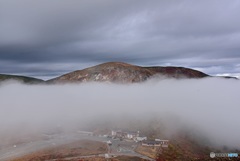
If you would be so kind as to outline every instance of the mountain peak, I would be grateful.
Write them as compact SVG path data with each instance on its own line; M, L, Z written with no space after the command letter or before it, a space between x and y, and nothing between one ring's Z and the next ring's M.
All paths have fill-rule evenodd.
M92 82L96 81L101 82L111 82L124 83L141 82L145 81L150 78L155 77L178 78L176 79L183 78L200 78L207 77L208 75L199 71L187 68L179 67L162 67L158 66L150 67L143 67L129 64L122 62L109 62L101 64L81 70L79 70L65 74L59 77L53 79L48 82L52 82L58 83L73 82Z

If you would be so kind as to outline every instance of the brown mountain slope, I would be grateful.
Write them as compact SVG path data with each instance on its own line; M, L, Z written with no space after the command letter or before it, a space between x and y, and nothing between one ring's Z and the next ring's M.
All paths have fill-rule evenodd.
M203 78L209 76L206 74L192 69L180 67L144 67L118 62L109 62L81 70L74 71L53 79L52 79L47 82L53 83L57 83L78 82L93 82L91 81L108 82L127 83L136 82L142 82L152 77L156 77L179 78Z
M22 76L16 75L0 74L0 82L11 80L13 80L29 84L36 84L45 82L43 80L31 77Z

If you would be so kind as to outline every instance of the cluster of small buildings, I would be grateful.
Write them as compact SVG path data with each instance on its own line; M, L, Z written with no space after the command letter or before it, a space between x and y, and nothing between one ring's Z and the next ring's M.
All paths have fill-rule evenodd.
M136 132L132 131L114 130L112 130L111 133L112 137L115 138L126 139L133 140L137 142L145 140L147 140L147 137L145 136L141 136L139 133L139 131Z
M142 146L146 146L157 147L161 147L159 146L164 147L168 147L169 141L170 140L164 140L156 139L154 140L147 140L142 142Z
M148 140L146 136L142 136L139 131L135 132L131 131L115 130L113 130L111 131L111 135L113 138L126 139L133 140L137 142L139 142L143 145L141 146L150 146L155 147L159 146L164 147L168 147L169 141L170 140L164 140L158 139L152 140Z

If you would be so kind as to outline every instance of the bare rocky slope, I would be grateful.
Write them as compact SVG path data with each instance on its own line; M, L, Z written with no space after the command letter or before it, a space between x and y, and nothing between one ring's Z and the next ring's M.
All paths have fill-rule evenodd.
M129 64L121 62L108 62L84 69L71 72L55 78L45 81L36 78L23 76L13 75L0 74L0 82L8 80L16 80L21 82L30 84L43 83L48 83L52 84L57 83L70 83L93 82L102 82L123 83L127 83L142 82L147 80L151 78L162 79L170 78L181 79L185 78L186 79L197 79L201 78L212 77L204 73L193 69L181 67L168 66L166 67L159 66L147 67L143 67ZM233 77L221 77L224 78L231 78L238 79Z
M182 67L143 67L129 64L120 62L109 62L107 63L106 63L95 66L81 70L79 70L65 74L56 78L49 80L48 82L52 83L56 83L79 82L90 82L94 81L103 82L130 83L135 82L142 82L150 78L156 77L165 78L202 78L210 76L200 71Z

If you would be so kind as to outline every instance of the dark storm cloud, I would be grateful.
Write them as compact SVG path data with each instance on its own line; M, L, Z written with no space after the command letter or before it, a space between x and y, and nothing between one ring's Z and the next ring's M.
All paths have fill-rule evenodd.
M22 0L1 0L0 3L0 73L29 73L30 75L37 72L42 76L50 75L48 73L61 73L108 61L122 61L142 65L176 65L201 69L209 74L226 73L240 73L239 69L240 49L239 45L240 39L240 21L238 21L240 13L240 2L236 0L214 0L192 1L188 0L180 1L175 0L171 1L159 1L155 0L147 1L140 0L120 1L101 0L97 1L77 0L60 1L56 0L49 1L45 0L40 1ZM27 69L28 65L32 67Z

